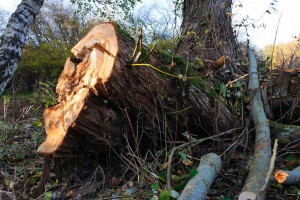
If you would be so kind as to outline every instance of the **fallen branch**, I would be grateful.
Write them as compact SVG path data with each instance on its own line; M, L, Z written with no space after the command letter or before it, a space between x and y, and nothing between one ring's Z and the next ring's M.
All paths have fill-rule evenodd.
M263 104L259 87L259 83L257 71L257 65L255 57L252 51L249 48L248 53L249 63L249 83L248 88L251 94L251 98L250 105L251 113L254 123L256 132L255 143L255 148L254 157L250 167L249 173L243 188L239 196L239 200L244 200L265 199L265 191L261 193L261 189L263 188L265 181L266 175L269 169L270 164L271 152L271 143L269 125L268 119L265 116Z
M298 166L298 167L291 171L278 170L275 174L275 179L276 179L278 183L289 184L295 184L300 182L300 166Z
M189 181L179 197L178 200L202 200L206 199L206 196L212 183L216 176L216 175L220 170L222 165L222 161L218 155L213 153L209 153L201 157L200 163L197 169L198 174Z
M234 128L236 129L232 129L225 132L220 133L220 134L204 138L196 140L193 140L190 142L182 144L176 147L173 147L169 156L168 160L167 177L167 189L170 190L171 190L171 172L172 160L175 152L180 149L191 145L191 147L192 147L201 143L207 140L214 139L237 130L241 128Z

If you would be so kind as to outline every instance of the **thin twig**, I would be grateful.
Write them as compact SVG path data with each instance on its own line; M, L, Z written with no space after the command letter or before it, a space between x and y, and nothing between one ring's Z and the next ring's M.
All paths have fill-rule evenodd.
M270 96L272 97L273 90L272 83L273 71L272 73L273 69L273 59L275 47L276 39L277 39L277 35L279 28L280 21L282 16L282 12L279 18L277 26L274 40L273 45L271 59L270 77ZM271 97L270 107L272 107L272 99Z
M138 141L135 135L134 130L132 125L131 120L128 114L127 109L128 108L123 109L125 110L125 112L129 125L131 129L132 134L134 139L136 151L139 155L140 156L138 144Z
M232 81L230 81L226 84L226 88L227 87L231 84L249 75L248 73L244 75L239 77L236 79Z

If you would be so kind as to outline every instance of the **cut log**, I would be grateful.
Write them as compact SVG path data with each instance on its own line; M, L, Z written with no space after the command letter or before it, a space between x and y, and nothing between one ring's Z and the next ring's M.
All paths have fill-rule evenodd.
M179 200L205 200L208 192L213 181L220 170L222 165L222 162L219 156L213 153L209 153L201 157L200 163L197 169L198 174L189 181L182 192L178 199Z
M252 97L250 101L250 105L251 115L253 119L256 133L255 140L255 148L254 157L250 167L248 176L241 192L238 199L241 200L248 200L265 199L265 191L262 191L264 185L266 181L266 176L269 169L271 157L271 141L270 136L269 123L264 112L263 104L260 91L259 90L259 83L257 71L257 65L255 57L252 51L249 48L248 53L249 63L249 83L248 87L250 91Z
M124 133L129 141L139 142L141 138L131 134L127 134L128 130L135 134L144 132L154 144L164 130L160 127L166 127L170 135L176 139L180 133L187 131L202 137L216 128L221 131L228 130L232 125L232 115L225 105L215 103L215 96L211 94L214 88L206 87L199 87L186 83L184 88L180 88L178 84L182 80L171 78L163 78L160 73L148 67L131 67L129 63L135 46L134 41L123 34L117 32L115 26L110 23L104 23L97 26L88 33L72 50L76 58L69 58L66 63L57 85L57 92L59 96L57 105L44 111L44 121L47 137L38 150L39 153L56 155L71 154L81 145L88 151L107 151L104 145L117 148L125 144ZM186 95L182 96L183 90ZM151 147L147 144L147 148Z
M298 166L298 167L291 171L278 170L275 174L275 179L276 179L278 183L287 184L296 184L300 182L300 166Z

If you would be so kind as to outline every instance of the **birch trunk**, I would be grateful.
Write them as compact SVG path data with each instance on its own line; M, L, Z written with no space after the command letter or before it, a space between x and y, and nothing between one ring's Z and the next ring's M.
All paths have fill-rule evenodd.
M12 77L17 68L19 64L22 53L22 50L24 46L27 33L28 33L29 27L33 22L36 16L43 4L45 0L23 0L18 6L16 10L10 18L6 28L0 40L0 94L1 96L5 88Z

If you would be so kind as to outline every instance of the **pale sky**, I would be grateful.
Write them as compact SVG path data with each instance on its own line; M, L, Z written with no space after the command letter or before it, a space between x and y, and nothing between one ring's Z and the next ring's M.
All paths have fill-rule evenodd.
M282 17L279 26L276 43L282 43L287 42L293 39L292 36L298 35L300 32L300 14L299 10L300 6L300 0L278 0L275 7L278 11L271 14L266 13L260 21L256 22L256 25L262 24L266 24L265 28L249 28L250 39L255 46L262 49L265 45L269 44L273 44L274 39L279 18L282 12ZM234 8L233 14L235 15L234 19L234 23L238 23L242 18L246 18L247 14L249 19L254 19L256 20L262 16L268 8L270 4L274 0L235 0L237 6L240 2L243 6L243 7ZM10 13L14 11L21 0L1 0L0 8L10 12ZM151 0L143 0L147 2L151 2Z

